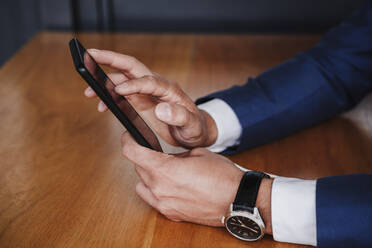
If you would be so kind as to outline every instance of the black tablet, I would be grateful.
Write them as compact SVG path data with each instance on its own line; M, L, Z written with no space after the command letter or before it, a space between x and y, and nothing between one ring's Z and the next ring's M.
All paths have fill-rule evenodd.
M115 85L107 76L76 38L73 38L69 43L71 53L76 69L83 78L110 110L124 126L132 136L140 145L162 152L161 146L156 136L124 96L119 95L114 91Z

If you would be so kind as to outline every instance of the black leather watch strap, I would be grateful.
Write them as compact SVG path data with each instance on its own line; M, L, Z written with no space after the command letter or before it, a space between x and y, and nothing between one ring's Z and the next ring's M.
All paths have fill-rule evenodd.
M251 212L252 214L256 204L256 200L261 182L263 178L268 178L270 177L266 174L261 172L253 171L247 171L243 176L240 183L235 199L233 203L233 210L236 211L242 210Z

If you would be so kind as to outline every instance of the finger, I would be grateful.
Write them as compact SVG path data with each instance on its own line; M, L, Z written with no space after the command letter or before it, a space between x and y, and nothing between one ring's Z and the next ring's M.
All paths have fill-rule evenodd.
M88 49L89 54L93 57L96 62L100 64L109 66L116 69L123 71L127 76L131 78L135 78L142 77L146 75L152 75L151 71L143 64L134 57L106 50Z
M87 87L84 92L85 96L86 96L90 98L96 97L97 96L93 89L91 87Z
M90 97L88 98L93 98L98 96L96 94L91 87L88 87L84 92L85 96ZM107 107L102 101L99 101L97 108L99 112L103 112L107 111L108 108Z
M98 108L97 108L99 112L105 112L107 109L107 107L101 100L98 104Z
M164 97L166 93L168 93L170 86L170 84L161 80L154 76L148 76L148 75L142 77L130 80L129 80L124 84L119 85L115 88L116 92L123 95L138 94L146 94L155 96L160 97Z
M106 74L114 84L117 85L129 79L122 73L120 72L113 72L113 73ZM92 87L88 87L85 91L85 95L90 98L97 97L96 93L90 88ZM98 108L97 106L99 112L104 112L108 110L107 106L101 101L99 101L98 106Z
M122 151L123 155L135 164L146 170L152 170L162 166L165 162L174 157L170 155L164 153L158 152L140 145L136 142L128 132L124 132L121 139L122 145Z
M108 78L116 85L120 84L129 79L121 72L112 72L107 74ZM96 96L96 94L92 88L91 87L87 87L84 92L86 96L90 97L92 96Z
M150 173L146 173L148 172L142 168L141 167L136 165L135 168L135 170L137 174L140 178L143 183L147 186L150 186L151 184L151 178L149 174Z
M157 105L155 109L155 114L158 119L163 122L171 126L175 131L174 135L180 139L178 140L189 140L199 136L202 131L201 121L196 114L190 111L185 107L176 103L168 103L162 102Z
M163 102L157 105L155 109L155 114L158 119L166 123L167 124L180 127L185 127L192 126L199 122L199 121L196 115L188 110L183 106L175 103L171 103Z
M127 78L122 72L111 72L113 73L108 73L107 75L110 79L115 85L118 85L128 80L128 76Z
M143 182L140 181L136 186L136 191L137 195L143 199L146 203L155 208L158 204L158 200L146 186Z

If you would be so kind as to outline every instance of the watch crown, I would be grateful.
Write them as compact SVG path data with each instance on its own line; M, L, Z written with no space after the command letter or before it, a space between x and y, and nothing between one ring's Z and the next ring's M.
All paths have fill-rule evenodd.
M222 216L221 220L222 224L225 224L225 216Z

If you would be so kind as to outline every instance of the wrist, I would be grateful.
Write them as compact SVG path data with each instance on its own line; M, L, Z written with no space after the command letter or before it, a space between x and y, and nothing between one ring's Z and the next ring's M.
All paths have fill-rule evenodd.
M205 133L205 141L202 145L202 146L207 147L212 145L216 142L218 134L218 131L217 126L213 118L207 112L203 110L199 110L201 114L203 121Z
M265 233L268 234L272 234L272 230L271 209L271 196L273 180L272 178L268 179L269 178L263 178L261 182L258 194L257 196L256 205L259 210L261 217L263 220L265 224Z

